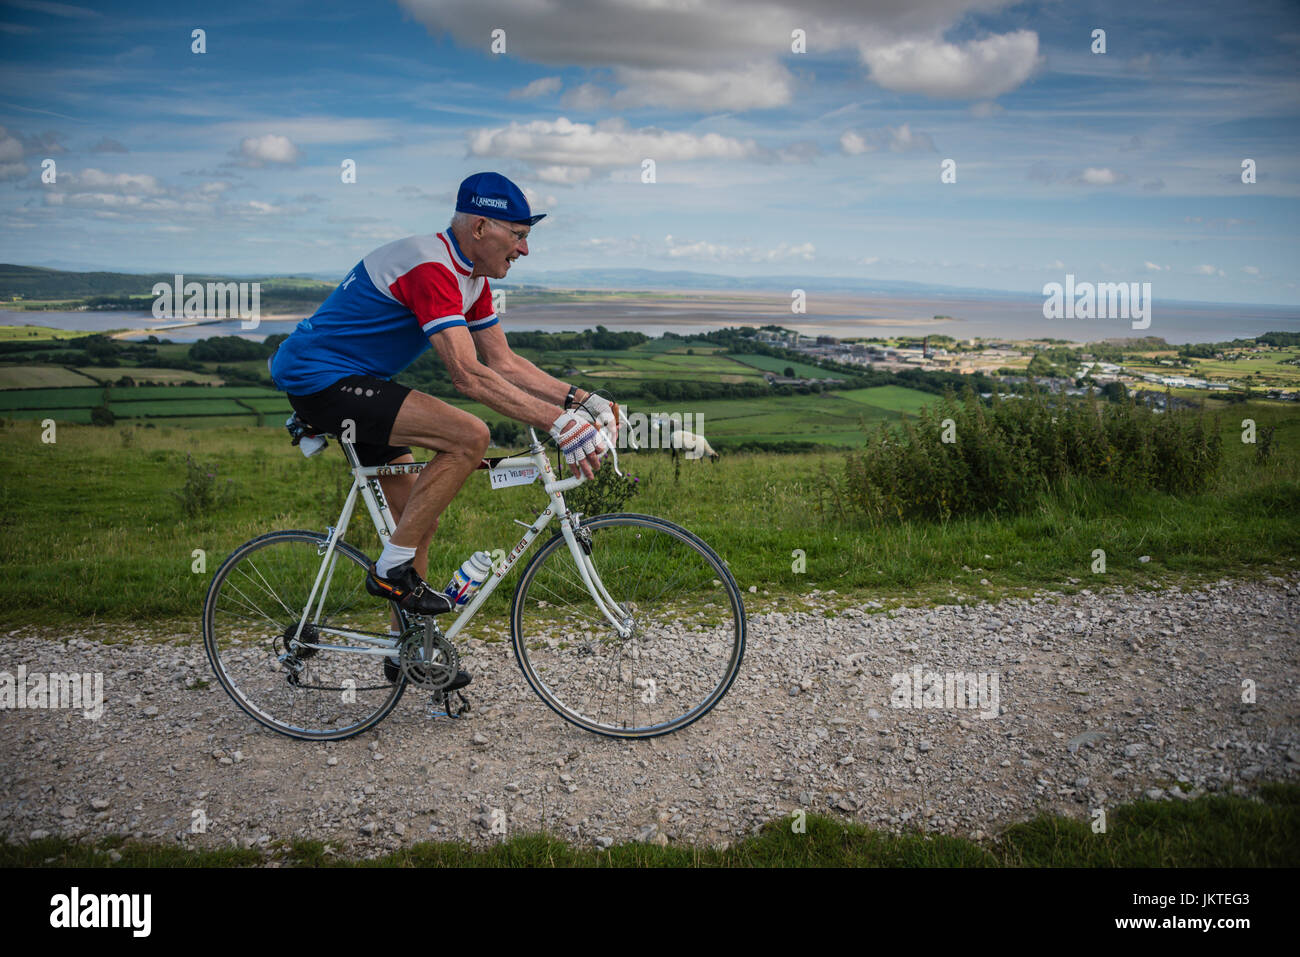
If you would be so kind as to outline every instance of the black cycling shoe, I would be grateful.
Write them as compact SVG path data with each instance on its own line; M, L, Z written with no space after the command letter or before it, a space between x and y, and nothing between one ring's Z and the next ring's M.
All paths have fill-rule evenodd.
M400 665L391 658L386 658L384 662L384 672L386 680L395 684L400 678ZM462 669L444 691L448 692L460 689L471 683L473 677L467 672Z
M371 595L394 601L406 612L421 615L436 615L448 612L458 607L451 598L428 585L414 569L412 561L408 560L394 567L386 577L377 576L376 566L373 562L367 570L366 589Z

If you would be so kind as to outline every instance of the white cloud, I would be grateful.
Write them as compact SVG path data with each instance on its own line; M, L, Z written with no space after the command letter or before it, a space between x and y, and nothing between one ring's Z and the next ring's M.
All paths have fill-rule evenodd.
M1062 260L1058 259L1047 265L1047 268L1053 270L1061 270L1065 268L1065 264Z
M625 67L616 69L616 77L624 86L613 96L613 106L618 109L648 106L702 110L740 110L781 106L792 100L792 77L780 63L759 63L732 70L714 70L707 73L688 69L648 69Z
M1253 276L1257 276L1261 273L1259 267L1248 265L1247 266L1243 266L1241 271Z
M1147 271L1160 271L1169 267L1164 267L1149 261L1144 262L1144 266Z
M934 144L929 134L912 131L907 122L898 127L886 127L878 129L853 129L845 131L840 138L841 149L848 155L856 155L882 148L887 148L892 152L936 151Z
M762 263L787 260L810 261L815 260L815 246L810 242L794 245L782 242L775 247L764 249L745 246L741 247L698 241L682 244L676 241L672 235L666 235L665 240L665 251L667 256L674 259L687 258L710 262L730 262Z
M1120 181L1120 177L1113 170L1106 168L1087 167L1079 176L1079 180L1088 185L1112 185Z
M103 192L107 190L132 195L161 195L167 191L156 177L150 174L108 173L95 168L88 168L75 173L62 173L58 180L58 187L69 192Z
M977 118L989 118L995 116L1004 112L1004 108L999 104L991 100L985 100L973 104L970 109L971 115Z
M840 144L842 151L849 155L857 155L874 150L875 146L870 144L861 136L851 130L847 130L840 136Z
M554 195L548 194L543 196L527 186L523 186L522 190L528 203L533 212L548 212L557 205L557 199Z
M613 98L608 90L595 84L589 83L584 83L567 91L561 101L562 106L568 109L579 111L595 111L605 109Z
M861 52L873 81L884 88L900 92L919 93L933 97L969 99L989 99L1015 89L1026 81L1043 60L1038 54L1038 35L1032 31L1021 30L959 45L931 39L909 39L888 45L864 47Z
M510 99L529 99L541 96L551 95L561 90L562 82L558 76L540 78L529 83L525 87L510 91L508 95Z
M929 135L924 133L913 133L905 122L900 128L888 128L890 140L889 147L891 151L898 152L921 151L934 151L935 147Z
M810 50L821 56L856 53L882 86L937 95L988 99L1022 84L1039 62L1037 34L1025 30L957 44L943 43L942 36L972 12L991 12L1014 4L1014 0L879 0L873 3L847 3L842 0L707 0L575 0L571 3L521 3L516 0L398 0L400 6L435 37L451 36L461 46L480 50L493 29L505 29L508 55L524 62L607 71L615 88L567 91L564 106L572 110L597 108L602 95L614 99L618 108L651 105L697 110L768 108L793 102L796 83L784 64L794 26L806 30Z
M245 160L248 165L261 166L268 164L279 164L290 165L296 163L300 156L299 150L287 136L270 133L254 137L246 137L241 141L238 154Z
M761 156L762 152L752 140L739 140L713 133L700 135L649 127L631 130L621 119L606 120L596 124L576 123L562 117L554 121L512 122L509 126L472 131L469 135L469 149L472 155L512 158L549 171L547 182L571 182L594 169L609 169L620 166L640 168L643 159L652 158L657 164L705 159L749 159Z
M591 174L591 168L560 165L552 165L535 169L536 176L540 181L564 185L572 185L583 182L589 179Z
M1223 270L1213 265L1204 264L1196 267L1195 272L1200 275L1209 276L1224 276Z
M20 140L10 134L5 127L0 126L0 181L5 181L22 177L28 172L28 167L21 161L24 154L23 145Z

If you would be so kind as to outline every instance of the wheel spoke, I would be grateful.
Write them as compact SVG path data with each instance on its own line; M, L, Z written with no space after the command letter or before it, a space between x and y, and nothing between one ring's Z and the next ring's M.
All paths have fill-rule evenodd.
M591 563L609 595L633 620L633 634L622 639L599 612L584 583L574 580L571 557L561 537L547 543L526 569L512 615L512 635L520 665L532 688L562 717L591 731L623 737L655 736L687 725L714 706L733 681L743 655L745 625L739 592L721 560L704 544L670 523L631 516L599 516L583 523L591 536Z
M404 680L388 681L381 656L340 649L289 648L289 640L299 629L304 611L290 606L300 595L303 606L324 560L318 549L325 538L310 532L285 532L268 535L245 544L219 570L210 589L204 612L205 647L220 683L242 709L264 725L291 736L319 740L349 737L377 723L395 706L404 688ZM301 628L303 643L332 643L315 632L317 627L387 635L391 604L363 595L367 559L340 543L333 556L335 566L329 592ZM297 667L296 685L289 679Z

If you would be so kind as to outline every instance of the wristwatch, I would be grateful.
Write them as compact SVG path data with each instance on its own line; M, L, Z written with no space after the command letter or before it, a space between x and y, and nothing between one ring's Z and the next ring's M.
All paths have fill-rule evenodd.
M571 385L566 396L563 408L566 410L573 408L577 390L577 385Z

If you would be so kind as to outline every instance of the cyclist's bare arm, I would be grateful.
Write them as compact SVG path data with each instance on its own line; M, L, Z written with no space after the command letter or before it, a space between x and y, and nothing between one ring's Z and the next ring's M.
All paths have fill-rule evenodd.
M527 359L513 352L509 346L501 324L497 323L484 329L471 332L482 362L527 393L562 407L568 392L569 385L549 375ZM589 394L579 388L574 395L579 403Z
M563 387L553 401L548 401L531 394L509 381L494 368L479 361L474 340L466 327L454 326L432 334L430 341L442 360L456 389L465 396L513 419L547 431L560 413L567 387Z

